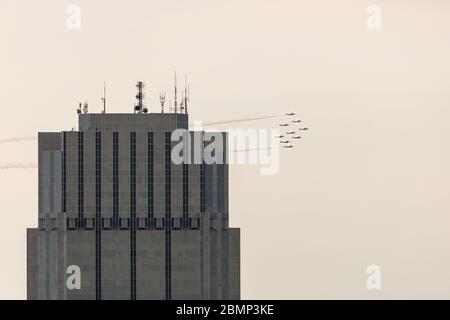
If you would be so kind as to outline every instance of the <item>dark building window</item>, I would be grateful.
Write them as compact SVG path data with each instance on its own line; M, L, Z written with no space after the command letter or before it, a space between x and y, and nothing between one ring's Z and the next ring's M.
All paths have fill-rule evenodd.
M214 167L218 166L216 165L218 164L209 164L211 165L204 164L204 207L205 211L212 210L213 210L214 206L213 205L216 198L214 194L213 193L213 186L214 180L213 178L217 179L217 175L215 178L213 174Z
M225 164L218 164L216 165L217 171L217 176L216 180L217 184L217 202L218 210L219 212L223 212L225 211L224 200L224 196L225 192L224 187L225 180L224 176Z
M84 132L79 131L78 134L78 220L77 227L81 229L83 227L84 209Z
M131 252L130 256L131 260L131 300L136 300L136 132L131 132L130 135L130 215L131 213L130 222L130 238Z
M203 159L202 158L202 163L200 166L200 212L203 213L205 212L206 206L206 199L205 201L206 194L205 185L206 181L205 177L206 169L205 164Z
M115 230L119 228L119 132L113 132L113 221L112 226Z
M148 175L147 179L147 183L148 213L148 219L147 224L148 228L153 228L154 226L154 168L154 151L153 136L153 132L148 132L147 141L148 152L147 157L147 175Z
M95 135L95 200L95 243L96 249L95 253L96 287L96 299L101 301L101 230L102 226L101 209L101 132L96 132Z
M166 263L165 274L166 300L171 300L171 132L166 132L165 135L165 259Z
M183 215L182 228L188 228L188 211L189 199L188 195L189 189L188 190L189 184L189 175L188 164L183 163L183 211Z
M202 157L200 168L200 212L203 213L206 211L206 164L205 164L203 156ZM202 150L202 156L203 154L203 150L205 146L204 144Z
M66 148L67 150L66 136L66 132L63 132L63 141L62 160L62 212L66 212L67 209L66 204L66 198L67 194L66 193L67 191L66 186L67 180L66 173L67 175L66 165L66 161L67 153Z

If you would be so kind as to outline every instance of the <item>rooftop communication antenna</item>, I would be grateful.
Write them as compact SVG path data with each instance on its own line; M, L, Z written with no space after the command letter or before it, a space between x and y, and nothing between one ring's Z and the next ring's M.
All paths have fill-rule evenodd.
M187 76L185 73L185 84L184 101L184 109L186 114L188 113L188 109L189 95L189 87L187 83Z
M104 82L104 84L103 97L101 98L103 105L103 113L106 113L106 82Z
M134 113L147 113L148 111L143 102L144 96L145 96L143 90L145 86L144 82L140 81L138 81L136 85L136 87L138 90L138 92L135 97L136 97L136 103L134 109Z
M83 107L83 113L86 114L88 113L88 102L86 102L88 101L84 102Z
M77 114L81 114L82 112L82 104L80 101L79 106L77 109Z
M184 103L185 103L184 92L182 91L181 101L180 106L180 111L182 114L185 108Z
M164 93L160 93L160 99L161 109L161 113L164 113L165 96L165 91Z
M174 76L174 105L175 115L177 112L177 75L175 71Z

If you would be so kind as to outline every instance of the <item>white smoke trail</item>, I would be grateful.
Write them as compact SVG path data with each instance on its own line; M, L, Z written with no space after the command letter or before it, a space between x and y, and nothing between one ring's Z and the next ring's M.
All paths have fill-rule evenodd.
M262 120L267 119L280 117L276 115L271 115L273 116L269 116L250 118L245 118L239 119L229 120L214 122L209 122L202 124L205 126L211 126L225 124L243 122L254 121L258 120Z
M33 141L37 140L37 137L33 136L28 136L30 137L17 137L2 139L0 139L0 144L7 143L17 142L28 141Z
M38 167L37 163L33 162L29 163L12 163L0 164L0 170L17 169L31 169L36 168Z
M261 150L270 150L273 148L251 148L253 149L247 149L235 150L231 150L229 151L233 153L242 152L258 151Z

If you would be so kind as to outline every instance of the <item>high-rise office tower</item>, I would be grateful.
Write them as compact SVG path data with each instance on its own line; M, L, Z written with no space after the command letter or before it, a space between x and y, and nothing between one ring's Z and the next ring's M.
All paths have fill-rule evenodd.
M228 164L207 164L202 160L198 163L176 164L171 160L172 147L178 143L170 138L174 129L188 129L188 113L150 113L138 112L127 114L91 114L79 111L79 131L39 133L39 216L37 228L27 229L27 299L240 299L240 229L228 227ZM188 136L201 138L204 133L190 131ZM223 151L226 156L226 142Z

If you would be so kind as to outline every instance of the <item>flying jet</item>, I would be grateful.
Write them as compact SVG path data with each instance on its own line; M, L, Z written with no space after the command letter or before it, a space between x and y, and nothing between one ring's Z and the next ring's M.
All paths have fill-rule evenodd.
M279 126L284 127L286 127L290 125L287 123L282 123L284 124L280 124Z
M295 131L288 131L290 132L286 132L286 134L291 134L289 135L295 134Z
M296 114L294 113L285 113L285 115L290 116L292 116Z
M300 139L303 137L299 136L294 136L291 138L296 139Z
M298 123L302 122L302 120L292 120L293 123Z
M287 140L285 141L280 141L280 143L285 144L289 143L289 141Z
M305 131L310 129L306 127L304 128L299 128L299 130L302 130Z
M275 136L275 138L283 138L285 136L283 135L278 135L280 136Z
M291 145L286 145L288 146L284 146L284 148L293 148L293 146Z

